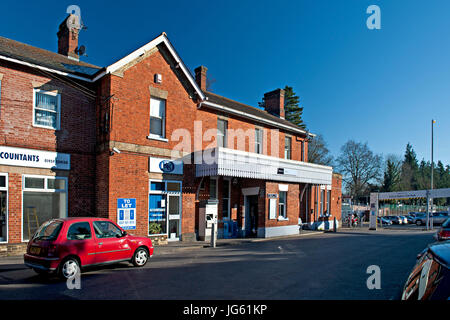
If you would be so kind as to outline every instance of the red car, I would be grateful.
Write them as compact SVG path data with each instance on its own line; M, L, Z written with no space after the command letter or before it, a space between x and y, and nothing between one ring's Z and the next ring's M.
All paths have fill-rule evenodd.
M135 267L142 267L153 254L153 248L151 240L145 237L137 237L128 234L109 219L97 218L63 218L50 220L41 225L28 244L27 252L24 256L24 263L38 273L45 273L56 272L61 278L68 279L75 276L83 267L113 263L124 261L130 261Z

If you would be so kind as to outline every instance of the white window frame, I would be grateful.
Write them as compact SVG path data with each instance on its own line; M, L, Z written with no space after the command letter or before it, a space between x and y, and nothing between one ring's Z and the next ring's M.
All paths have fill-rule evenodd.
M326 202L327 216L330 216L331 214L331 190L328 190L327 188L326 197Z
M323 217L324 217L325 201L325 189L321 189L320 192L320 215L318 216Z
M6 243L8 243L9 235L9 199L8 180L8 173L0 173L0 176L4 176L5 178L5 187L0 187L0 191L6 191L6 234L5 241L0 241L1 244Z
M218 118L217 121L217 145L219 148L219 136L223 143L224 144L220 147L227 148L228 146L228 140L227 142L228 136L227 132L228 130L228 120ZM219 122L223 122L224 124L224 133L220 132L219 127Z
M33 91L33 105L32 120L32 124L34 127L38 127L47 129L56 130L60 130L61 116L61 96L60 94L56 92L48 91L43 90L34 88ZM55 128L51 126L46 126L41 124L37 124L35 121L36 109L51 112L53 112L48 110L36 108L36 93L40 93L39 92L43 93L47 95L56 96L57 98L57 123L56 128Z
M170 195L179 195L179 211L180 209L179 218L179 225L178 225L181 237L182 217L182 181L176 180L149 179L149 185L148 183L149 191L149 198L151 193L152 194L166 195L165 213L166 215L166 232L159 234L148 234L149 223L150 224L148 217L148 211L147 214L147 236L159 236L166 235L169 242L170 241L169 236L169 219L170 221L169 214L169 203L168 199ZM151 190L151 182L164 183L164 191L156 190ZM167 183L178 183L180 186L180 191L167 191ZM175 239L179 241L179 238Z
M259 154L263 154L263 129L261 128L255 128L255 153ZM260 138L260 141L258 141L258 138Z
M288 136L285 136L284 156L285 159L291 160L292 158L292 137ZM286 143L287 140L289 140L289 148L287 148ZM288 150L288 154L287 152Z
M288 191L279 191L278 202L278 220L288 220L287 215L287 213ZM285 201L283 204L283 211L282 213L280 208L282 203L281 202L281 193L283 193L286 195L284 201Z
M69 196L68 191L68 177L55 176L37 175L33 175L23 174L22 177L22 196L21 207L22 205L21 212L22 212L21 217L21 242L27 242L30 240L24 240L23 235L24 235L23 231L24 221L24 209L23 205L24 197L24 192L36 192L57 193L61 193L66 192L65 210L64 215L60 218L66 218L68 215L68 200ZM44 188L39 189L37 188L25 188L25 178L44 178ZM56 179L65 181L65 189L61 190L49 189L48 186L48 179Z
M149 125L149 133L148 138L151 139L167 142L168 140L166 137L166 127L167 107L167 101L168 100L155 97L150 97L150 104L149 108L150 112ZM151 115L151 100L156 100L165 102L164 103L164 113L162 118L160 117L156 117ZM153 133L151 133L151 118L157 118L162 120L161 126L162 135L158 135Z

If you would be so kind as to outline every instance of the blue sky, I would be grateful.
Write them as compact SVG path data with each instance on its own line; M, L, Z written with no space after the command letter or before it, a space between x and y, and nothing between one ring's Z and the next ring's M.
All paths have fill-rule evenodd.
M450 1L357 0L237 1L81 1L57 1L1 2L0 35L53 51L57 49L56 31L59 24L64 18L67 5L74 4L80 6L83 21L88 28L80 34L80 44L86 45L88 56L82 60L101 66L109 65L165 31L187 66L192 70L201 65L208 66L208 76L215 79L212 90L217 93L244 103L256 106L265 92L287 85L292 86L301 99L304 110L304 119L310 131L323 134L333 155L337 156L340 148L348 139L366 142L373 151L385 155L392 153L402 155L408 142L412 144L419 159L430 160L431 118L438 119L435 128L435 157L450 165ZM371 3L381 7L381 30L369 30L366 26L366 9Z

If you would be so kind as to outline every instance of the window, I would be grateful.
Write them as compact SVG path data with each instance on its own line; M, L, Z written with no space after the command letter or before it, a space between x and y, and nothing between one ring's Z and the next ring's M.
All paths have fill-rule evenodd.
M217 191L217 178L210 178L210 183L209 187L210 195L210 199L216 199L218 198Z
M91 239L91 230L89 222L80 222L78 223L73 223L69 228L67 235L67 240L80 240Z
M227 129L228 121L220 119L218 119L217 126L217 146L226 148L227 146Z
M287 214L286 208L287 210L287 192L285 191L280 191L279 194L279 218L281 217L283 218L287 218Z
M8 182L6 174L0 174L0 242L7 242L8 226L8 187L7 182Z
M263 152L263 130L258 128L256 128L255 131L255 153L260 154L264 153Z
M285 159L291 159L291 137L285 137L285 150L284 155Z
M222 190L222 218L230 218L230 186L231 180L227 179L223 179Z
M325 202L324 204L325 198L325 190L321 190L320 201L320 216L323 216L324 212L324 206Z
M34 93L33 120L33 125L41 127L59 130L60 126L60 95L56 93L52 92L47 92L40 90L35 89Z
M33 239L52 240L58 239L57 238L62 227L63 223L59 221L49 221L40 227L34 235Z
M67 216L67 178L61 177L31 176L23 176L23 189L22 204L23 208L22 221L22 240L27 241L36 231L41 224L48 220Z
M118 236L122 236L122 232L117 226L112 223L108 221L94 221L93 224L94 230L97 238L114 238Z
M330 215L331 213L330 209L331 197L331 190L328 190L327 193L326 202L327 214Z
M150 137L165 138L165 124L166 104L166 100L155 98L151 98L150 101Z

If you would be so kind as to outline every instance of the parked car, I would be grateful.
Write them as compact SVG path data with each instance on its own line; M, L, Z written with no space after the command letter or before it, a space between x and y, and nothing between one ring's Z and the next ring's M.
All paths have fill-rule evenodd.
M378 224L382 223L384 225L392 225L392 221L389 221L391 220L384 218L386 217L377 217L377 220Z
M404 286L401 299L404 300L446 300L450 299L450 241L444 241L446 242L435 243L430 245L417 256L417 261Z
M426 213L419 213L421 214L416 214L414 218L414 222L417 226L424 225L426 224L427 218Z
M448 212L446 211L442 211L440 212L435 212L432 214L433 220L433 224L436 225L440 225L445 222L448 218Z
M439 230L437 231L436 238L439 242L440 241L450 240L450 218L448 218L441 226Z
M405 216L408 222L408 224L413 224L414 222L414 217L409 215Z
M63 218L50 220L41 225L28 243L27 251L24 255L24 264L39 273L55 273L65 279L73 277L85 267L127 261L138 267L144 266L153 254L153 247L151 239L144 237L139 237L128 234L111 220L100 218Z
M397 216L386 216L386 218L390 220L393 224L402 224L402 219Z
M408 218L407 220L406 216L400 216L398 217L402 220L402 224L408 224Z

